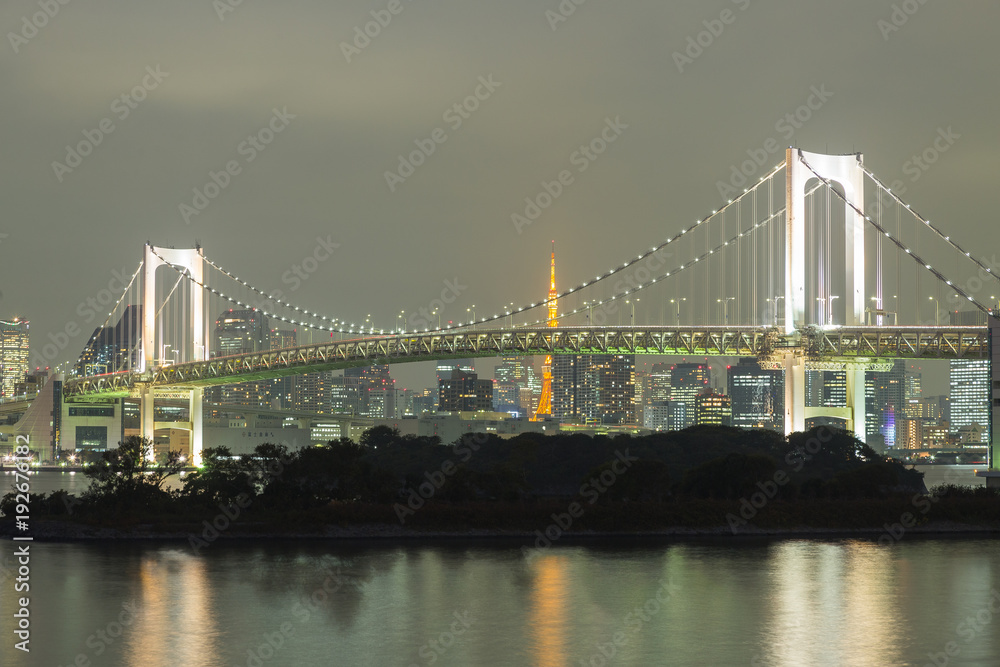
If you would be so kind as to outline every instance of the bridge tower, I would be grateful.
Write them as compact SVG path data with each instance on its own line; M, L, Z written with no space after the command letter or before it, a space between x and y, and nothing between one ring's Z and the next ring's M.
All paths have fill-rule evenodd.
M145 375L164 360L156 357L156 272L158 268L167 264L186 269L194 283L204 284L204 258L201 248L185 249L154 247L147 243L144 248L142 318L142 354L139 372ZM208 357L204 311L204 291L199 288L192 289L187 320L191 325L191 331L185 332L187 339L180 349L189 350L191 358L178 360L182 362L204 360ZM191 425L191 444L192 464L200 465L203 445L203 388L190 388L189 406ZM152 441L155 429L154 412L154 396L151 382L140 384L141 434Z
M538 406L533 420L538 420L552 414L552 367L553 359L552 355L545 355L542 372L543 377L542 390ZM550 288L548 296L548 318L547 323L549 327L557 327L558 303L555 276L555 256L553 239L552 244L550 274Z
M812 153L789 147L786 154L786 257L784 330L788 336L804 328L820 326L809 314L814 310L806 307L806 252L805 199L807 184L817 176L840 185L847 200L860 207L864 205L864 173L861 154L839 155L825 155ZM845 205L845 246L846 288L850 293L846 300L845 326L864 325L865 300L865 220L863 215ZM805 379L806 361L801 349L785 354L785 433L804 430L807 411L805 404ZM854 435L863 442L866 437L865 364L850 364L845 367L848 408L851 412Z

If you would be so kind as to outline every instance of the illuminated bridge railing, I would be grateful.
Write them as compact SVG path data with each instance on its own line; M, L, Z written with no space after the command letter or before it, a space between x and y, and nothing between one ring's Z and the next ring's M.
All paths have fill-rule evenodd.
M539 327L530 329L433 332L425 334L351 339L166 366L146 373L124 373L72 379L64 383L64 396L70 401L138 395L139 386L212 386L380 363L399 363L443 359L508 355L627 354L774 358L784 351L799 349L807 359L984 358L988 353L988 333L985 327L934 327L898 328L874 327L807 329L789 336L772 327L554 327Z
M805 333L807 338L806 353L808 357L863 358L937 358L944 359L967 358L987 358L989 351L989 336L987 327L948 327L859 327L813 330Z

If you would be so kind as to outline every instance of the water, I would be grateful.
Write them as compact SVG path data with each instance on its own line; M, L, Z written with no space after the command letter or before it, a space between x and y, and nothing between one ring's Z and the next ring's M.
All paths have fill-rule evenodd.
M557 545L528 560L515 542L408 544L286 542L272 544L218 543L196 555L186 545L153 543L35 543L31 545L31 590L32 650L29 656L13 649L13 580L0 582L0 663L7 667L71 664L81 654L94 665L214 667L241 665L463 665L559 666L603 663L602 653L614 654L611 665L687 665L876 666L941 664L1000 665L1000 541L979 539L925 540L905 538L893 547L879 547L870 540L733 540ZM15 545L0 542L0 562L8 562Z

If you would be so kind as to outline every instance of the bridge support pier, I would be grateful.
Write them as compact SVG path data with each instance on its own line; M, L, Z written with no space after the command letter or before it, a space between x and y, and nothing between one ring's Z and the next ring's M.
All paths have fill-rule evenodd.
M140 403L140 421L141 435L151 443L154 439L155 428L154 413L154 394L152 384L147 384L141 388ZM151 444L147 457L151 459L155 456Z
M805 366L803 358L792 353L786 353L784 359L784 371L785 409L784 430L786 435L795 432L805 431Z
M191 390L189 406L189 415L192 426L190 444L191 442L191 465L200 466L202 461L203 439L203 388L196 387Z
M866 397L865 393L866 383L866 371L848 368L844 371L846 378L847 407L851 409L852 417L852 425L855 437L862 442L866 442Z

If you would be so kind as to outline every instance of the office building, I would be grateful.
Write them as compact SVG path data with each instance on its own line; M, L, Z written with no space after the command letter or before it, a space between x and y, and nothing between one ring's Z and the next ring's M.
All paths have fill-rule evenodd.
M615 425L634 424L637 418L635 400L635 372L634 355L554 355L552 366L552 416L561 420L585 424L606 424Z
M126 307L121 317L114 326L96 328L75 367L76 375L89 376L115 372L120 370L135 369L139 368L142 351L140 343L142 322L142 305L134 305ZM156 358L162 363L168 363L178 357L178 351L165 346L158 351Z
M0 397L11 397L16 395L16 385L24 381L29 369L29 322L16 317L11 320L0 320Z
M727 384L732 406L732 426L744 428L761 428L784 432L784 371L762 369L755 358L742 358L736 365L727 367Z
M951 359L950 364L950 419L951 433L959 433L963 427L976 423L988 433L990 421L991 390L990 385L990 363L988 359Z
M681 430L685 428L686 418L686 405L679 401L655 401L645 407L644 414L643 427L655 431L668 431Z
M680 363L674 365L670 370L671 400L678 401L685 405L685 427L694 425L696 421L696 397L707 389L711 387L711 370L707 363Z
M712 389L707 389L695 397L696 414L696 425L715 425L732 426L732 403L730 397L719 393Z
M491 411L493 392L493 380L480 380L477 374L459 370L453 370L449 378L444 378L439 381L439 397L438 412L462 412Z

